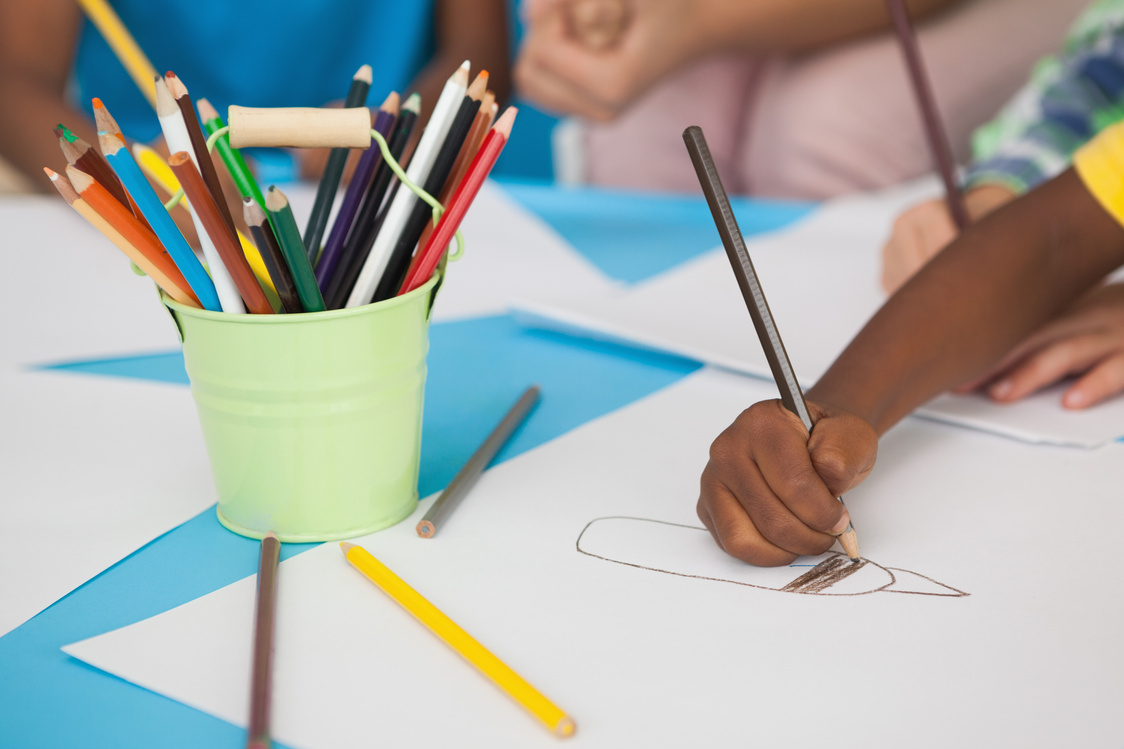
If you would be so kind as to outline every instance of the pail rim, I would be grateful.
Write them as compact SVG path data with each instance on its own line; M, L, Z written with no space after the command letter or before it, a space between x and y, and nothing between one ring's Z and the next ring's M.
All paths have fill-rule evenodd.
M403 295L357 307L323 311L282 314L235 314L192 307L179 303L160 290L160 297L163 304L177 313L195 318L234 324L264 325L312 323L373 313L376 309L383 310L414 302L419 295L428 296L438 282L440 274L436 272L421 286Z

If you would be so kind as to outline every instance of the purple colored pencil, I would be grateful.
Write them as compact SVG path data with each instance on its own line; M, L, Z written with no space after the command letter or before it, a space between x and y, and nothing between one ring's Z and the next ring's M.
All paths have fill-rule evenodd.
M383 158L377 142L372 137L370 146L360 158L328 238L315 269L316 282L323 293L327 293L327 287L342 255L345 241L351 229L365 193L369 186L375 171ZM395 121L398 108L398 94L392 93L377 112L373 128L386 139Z

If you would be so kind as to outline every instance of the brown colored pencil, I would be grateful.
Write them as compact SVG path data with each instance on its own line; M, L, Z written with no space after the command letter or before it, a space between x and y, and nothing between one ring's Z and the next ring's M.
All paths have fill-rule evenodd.
M270 723L272 684L272 674L280 544L276 535L270 531L262 538L260 547L254 627L253 656L251 679L250 709L246 745L247 749L267 749L271 746Z
M172 71L165 74L165 81L176 102L191 140L204 182L210 192L223 220L232 236L237 236L237 229L226 201L217 170L206 146L206 138L204 134L186 86Z
M44 170L62 196L79 214L103 233L174 300L192 307L201 307L198 299L170 256L150 229L142 224L93 177L72 165L67 167L67 177L63 177L48 169Z
M275 235L263 208L251 197L245 197L243 201L244 219L273 282L284 311L288 313L300 313L304 311L291 274Z
M91 144L59 125L54 130L61 149L67 162L93 177L124 205L129 206L129 198L123 186L109 165Z
M920 109L930 149L944 185L949 211L959 231L968 226L969 220L955 174L955 167L947 134L943 126L929 82L908 12L901 0L886 0L896 34L901 46L914 92Z
M179 180L187 197L219 254L237 289L250 312L258 314L272 314L273 310L241 251L241 247L228 231L217 206L202 178L187 152L180 151L169 157L168 163Z

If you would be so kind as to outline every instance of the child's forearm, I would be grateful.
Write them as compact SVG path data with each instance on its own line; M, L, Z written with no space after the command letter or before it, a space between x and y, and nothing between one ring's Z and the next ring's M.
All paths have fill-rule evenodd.
M978 374L1019 341L1124 262L1124 230L1095 200L1072 169L974 225L919 272L882 307L808 394L811 400L849 411L867 420L880 435L926 400Z

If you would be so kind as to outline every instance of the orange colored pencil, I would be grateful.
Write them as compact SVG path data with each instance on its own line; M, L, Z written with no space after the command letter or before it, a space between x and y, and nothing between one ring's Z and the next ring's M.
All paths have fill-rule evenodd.
M170 297L181 304L201 308L199 301L174 263L152 232L142 224L94 178L73 166L67 166L67 178L45 167L45 172L67 203L116 245Z
M273 314L273 309L257 281L238 243L230 233L215 201L187 151L180 151L169 157L168 163L179 180L187 197L220 256L249 311L258 314Z

